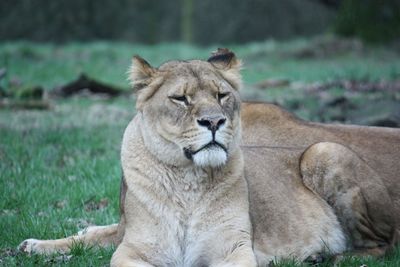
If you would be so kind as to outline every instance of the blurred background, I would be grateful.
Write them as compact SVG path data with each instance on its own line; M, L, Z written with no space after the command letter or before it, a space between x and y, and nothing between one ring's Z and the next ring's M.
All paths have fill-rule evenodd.
M169 1L143 0L94 1L88 0L55 1L51 0L6 0L0 2L0 78L2 96L9 98L31 98L35 94L40 98L45 92L62 93L68 89L68 96L88 90L90 94L107 93L106 83L112 91L110 96L119 95L119 89L128 90L125 73L132 55L139 54L155 65L170 59L206 58L209 53L219 47L228 47L235 51L245 62L244 79L246 86L242 92L244 99L261 99L282 105L298 114L301 118L319 121L345 122L372 125L399 126L399 113L396 96L399 89L400 17L400 0L251 0L247 1L235 0L173 0ZM41 103L36 103L1 104L10 107L42 107ZM74 88L63 88L74 81Z
M283 0L279 1L267 0L221 0L217 1L209 0L198 1L194 0L174 0L168 1L146 0L123 0L113 1L101 0L97 1L89 0L56 1L48 0L23 0L11 1L5 0L0 4L1 12L0 39L5 40L29 40L39 42L56 42L105 40L124 41L139 43L154 44L162 42L184 42L205 45L220 43L242 43L275 39L283 40L303 36L312 36L330 31L343 36L355 36L371 42L383 42L392 40L400 35L399 2L394 0Z
M124 129L135 112L135 94L126 81L126 73L133 55L138 54L155 66L172 59L205 59L219 47L229 47L244 61L242 97L246 100L262 100L280 105L304 119L321 122L393 127L400 127L400 0L171 0L167 1L147 0L1 0L0 5L0 196L0 236L4 239L0 246L0 266L48 265L66 261L73 266L100 266L108 263L112 251L97 252L78 247L71 258L44 257L36 256L29 258L15 253L15 246L27 237L50 238L66 236L87 225L112 223L118 220L118 180L120 176L119 153L120 143Z
M39 98L47 92L64 92L64 87L72 82L75 88L68 88L68 97L83 92L95 94L95 90L112 89L111 96L119 95L119 90L129 90L126 80L125 73L133 54L139 54L155 65L171 59L205 58L218 47L228 47L235 51L245 64L243 73L246 86L242 92L245 99L261 99L281 104L306 119L319 121L356 123L370 125L399 126L397 98L399 86L400 20L400 0L394 0L237 0L175 0L167 1L145 0L76 0L64 1L42 0L5 0L0 2L0 77L1 95L10 99L30 98L36 94ZM46 107L47 103L30 103L1 104L8 107ZM375 106L368 112L363 109L371 105Z

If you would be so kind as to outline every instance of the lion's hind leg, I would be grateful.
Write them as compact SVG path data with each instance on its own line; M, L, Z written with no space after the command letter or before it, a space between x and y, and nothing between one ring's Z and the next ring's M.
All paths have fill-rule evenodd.
M363 252L377 256L383 255L387 249L392 247L395 237L395 220L392 202L387 190L378 174L372 169L357 154L347 147L336 143L326 142L322 142L313 145L304 152L300 162L300 166L303 182L308 188L328 202L333 208L344 230L347 234L349 241L350 248L356 251Z
M76 235L71 236L66 238L51 240L46 240L28 239L24 241L19 245L18 249L23 252L28 253L49 254L59 252L64 253L68 253L73 245L77 243L81 243L86 246L99 246L104 247L113 245L117 245L119 241L118 228L118 224L111 224L113 225L101 226L91 226L81 231Z

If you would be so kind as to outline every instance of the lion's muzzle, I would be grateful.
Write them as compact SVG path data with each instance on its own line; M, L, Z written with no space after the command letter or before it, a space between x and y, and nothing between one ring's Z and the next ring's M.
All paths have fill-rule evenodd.
M197 122L200 126L205 127L213 133L213 136L217 130L223 125L225 124L226 119L224 116L220 115L215 115L213 116L208 116L202 117L202 118L197 120Z

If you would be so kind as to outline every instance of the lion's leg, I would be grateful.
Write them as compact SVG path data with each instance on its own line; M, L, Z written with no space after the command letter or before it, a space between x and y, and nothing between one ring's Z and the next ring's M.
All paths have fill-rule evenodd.
M263 252L259 249L258 248L257 244L254 244L254 251L256 258L257 262L257 266L261 267L272 266L273 266L273 263L278 259L276 256L272 255L268 255Z
M210 267L249 267L253 266L253 267L257 266L257 262L252 248L247 246L242 246L229 255L224 259L221 261L215 262L210 264Z
M337 216L349 238L351 248L362 253L373 254L377 256L382 255L393 245L395 234L395 221L392 203L386 188L383 183L378 174L372 169L355 152L344 146L336 143L326 142L314 144L303 153L300 165L301 172L304 184L311 190L320 196L332 206Z
M104 247L117 244L119 239L118 230L118 224L114 224L106 226L91 226L80 232L76 235L65 238L53 240L46 240L28 239L22 242L19 246L19 250L28 253L51 254L51 253L60 252L66 253L70 251L71 246L76 243L83 243L84 245L91 246L95 245Z
M148 263L143 259L139 256L139 252L138 254L133 247L123 242L118 246L111 259L110 267L152 267L154 266L149 263ZM143 251L141 251L140 254L143 254Z

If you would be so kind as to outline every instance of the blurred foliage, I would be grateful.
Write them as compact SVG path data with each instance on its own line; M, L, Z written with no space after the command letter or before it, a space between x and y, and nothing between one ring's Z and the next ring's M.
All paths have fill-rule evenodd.
M179 38L179 33L175 30L178 26L176 18L181 14L172 1L164 1L160 3L154 0L150 1L144 0L120 0L116 1L102 0L76 0L64 1L42 0L2 0L0 4L0 39L24 39L38 41L50 41L59 42L75 40L112 39L123 39L142 42L156 42L162 40L171 40Z
M143 43L152 43L178 41L194 42L199 44L220 43L231 43L264 40L268 38L283 38L321 33L331 24L334 18L334 11L317 1L307 0L283 0L279 1L269 0L250 0L246 1L238 0L172 0L168 1L146 0L73 0L65 1L43 0L1 0L0 5L0 40L27 40L52 42L62 42L74 40L84 41L101 39L120 40Z
M391 41L400 37L400 0L343 0L340 6L335 26L335 29L338 34L345 36L355 36L369 42L375 42L373 43Z
M370 42L386 42L400 37L400 0L283 0L279 1L269 0L172 0L168 1L146 0L75 0L65 1L43 0L1 0L0 5L0 40L29 40L43 42L56 42L106 40L118 40L150 44L181 41L188 43L204 44L227 43L240 43L265 40L271 38L280 39L314 35L333 30L339 35L357 37Z

